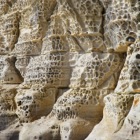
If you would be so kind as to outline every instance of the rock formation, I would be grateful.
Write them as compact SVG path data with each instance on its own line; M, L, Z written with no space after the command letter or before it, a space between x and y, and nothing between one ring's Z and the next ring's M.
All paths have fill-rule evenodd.
M140 126L139 111L140 98L139 94L140 90L140 43L139 39L140 27L140 12L139 14L140 4L139 0L46 0L0 0L0 140L139 140L140 136L139 132Z

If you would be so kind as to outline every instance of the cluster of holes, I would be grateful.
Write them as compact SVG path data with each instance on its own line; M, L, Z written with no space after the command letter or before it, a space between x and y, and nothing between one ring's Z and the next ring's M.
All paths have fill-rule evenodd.
M74 1L74 3L73 4L78 13L81 17L81 20L82 18L84 25L85 23L85 29L88 33L99 32L100 32L101 28L102 18L102 11L103 7L100 5L98 0L81 0L80 3L78 1ZM79 21L80 23L80 20Z
M26 0L19 0L17 1L11 1L12 6L11 4L12 7L10 7L9 12L9 13L13 11L22 10L23 8L24 6L24 8L30 5L30 1Z
M73 11L73 7L70 3L72 2L65 2L67 1L61 3L61 7L64 7L59 9L59 8L55 10L55 15L54 13L52 17L51 18L51 24L49 28L49 33L48 35L52 34L53 35L57 35L72 34L76 34L82 31L82 28L79 23L77 17L76 19L76 14L77 14L74 9ZM60 14L63 10L63 14L64 15ZM59 6L59 1L58 3L58 8Z
M51 105L52 107L55 101L55 97L57 90L54 88L49 88L49 89L46 87L42 87L39 85L34 86L29 90L22 90L23 93L21 95L21 91L18 91L18 95L17 93L15 100L16 98L16 104L17 106L16 113L18 116L19 120L23 122L30 121L28 122L32 121L37 118L41 116L41 115L45 115L51 111ZM30 96L30 92L34 94L32 94Z
M77 111L69 109L71 108L69 107L67 107L66 110L63 108L59 108L55 109L55 108L51 111L54 112L55 115L58 120L65 120L73 118L76 118L77 116Z
M106 112L108 112L108 115L114 118L117 118L119 114L120 117L121 115L125 117L127 114L128 113L133 101L133 96L127 95L123 95L117 94L119 95L115 94L117 95L113 94L115 95L107 96L105 99L105 105L106 103L105 108Z
M4 47L5 45L5 53L11 51L14 47L15 43L17 42L19 31L18 27L19 25L19 13L15 13L7 17L5 18L7 19L3 19L3 24L2 22L3 27L1 32L2 32L5 42Z
M98 35L93 36L91 35L84 35L82 36L76 36L76 38L81 47L86 51L90 50L93 51L104 51L105 47L104 49L103 39L102 36Z
M0 96L0 129L2 129L7 125L13 121L16 117L15 112L16 107L15 106L14 98L16 93L15 89L12 89L8 90L4 88L1 88L0 93L1 91Z
M134 90L139 88L139 84L140 76L139 77L140 71L140 65L139 67L140 61L140 55L139 50L140 52L140 46L139 48L140 43L139 42L135 42L134 44L130 46L128 54L126 60L125 64L122 71L121 70L121 74L119 80L120 83L118 85L117 90L121 90L125 91L126 89L130 88L130 87L130 83L127 81L131 81L131 86L132 86L131 88L134 89Z
M0 59L0 78L2 75L3 69L5 66L5 60L4 62L5 58L6 57L1 56Z
M77 62L77 64L72 73L71 79L70 80L71 82L70 87L87 87L98 88L106 79L106 77L110 77L111 75L109 70L114 71L118 69L120 65L120 57L117 55L112 54L107 56L100 56L103 54L97 54L94 56L90 55L82 55Z
M91 105L99 104L100 100L104 98L103 97L109 93L108 91L105 92L92 90L88 89L84 89L80 88L81 89L73 89L69 91L65 95L58 99L56 104L55 104L53 109L52 112L57 118L57 119L62 120L66 120L72 118L76 118L78 116L79 112L78 112L81 107Z
M68 73L71 72L67 69L63 69L62 71L59 67L59 69L57 68L52 68L46 67L46 69L45 67L46 71L42 71L41 73L41 68L42 69L44 69L44 66L43 68L41 67L39 68L40 70L36 70L36 71L32 72L32 70L28 70L28 73L26 73L25 78L25 82L29 84L31 83L32 84L38 83L43 84L43 83L51 86L63 86L68 84L68 82L67 82L69 78ZM35 70L34 68L33 69Z
M105 26L105 35L104 33L105 39L105 45L108 46L115 47L120 46L124 47L129 45L135 42L137 35L136 37L136 32L137 28L136 27L136 23L134 21L124 20L120 21L117 21L110 23ZM124 50L123 47L122 50Z
M127 52L127 46L135 42L137 35L136 37L137 27L137 18L136 16L134 20L132 14L136 14L136 11L139 11L135 4L131 1L123 2L125 1L118 1L114 0L106 10L105 17L105 25L104 29L105 33L104 35L105 37L105 42L106 46L116 47L120 46L121 47L119 51Z
M33 113L35 115L37 115L37 111L39 107L39 104L34 100L32 96L24 96L21 98L17 98L16 102L17 104L17 108L16 113L18 116L21 123L27 122L25 123L27 123L32 120Z
M127 117L127 121L131 126L131 128L132 132L131 132L133 136L135 132L136 134L138 130L139 132L140 126L140 120L134 120L131 118ZM135 115L135 117L136 117L136 116Z
M132 131L132 136L136 131L136 134L138 130L139 132L140 126L140 120L136 118L139 118L137 117L138 115L139 114L134 114L138 111L139 103L139 96L140 95L134 97L134 99L133 104L132 111L134 111L133 109L135 109L135 111L133 114L133 117L128 115L126 119L128 124L131 125L129 127Z
M10 49L7 47L5 47L4 37L1 33L0 36L0 47L1 45L0 50L0 54L3 54L1 55L6 54L6 52ZM2 24L1 21L0 24Z
M49 26L48 32L48 36L53 35L64 35L65 31L64 27L63 26L63 22L61 18L57 15L53 15L55 16L51 17L51 22Z
M127 63L131 65L128 70L129 70L130 78L130 80L140 80L140 75L139 77L140 71L140 55L138 51L136 54L135 52L135 59L134 57L135 61L136 62L130 63L132 62ZM133 54L133 56L134 56L134 55ZM131 59L131 58L130 57L130 59ZM132 57L132 59L133 59L133 58ZM129 60L128 59L128 61L129 61Z
M1 111L0 110L1 113L7 111L14 111L15 110L14 101L13 93L9 92L8 93L8 94L3 91L4 93L5 94L7 95L2 95L0 97L0 109ZM10 96L8 95L11 94Z
M41 39L44 37L44 29L47 25L46 23L53 9L56 2L54 0L52 1L48 1L40 0L42 1L30 2L17 2L17 7L20 7L16 9L18 10L16 11L20 11L21 15L20 22L20 27L19 27L21 31L18 42L27 41ZM27 33L22 32L22 29L28 29L29 32ZM22 7L22 5L27 5L24 7ZM29 7L26 7L27 6Z
M69 48L70 52L84 52L82 51L86 52L99 51L104 51L105 49L104 42L103 44L103 39L101 35L96 35L82 34L84 35L79 35L69 36L66 38L69 45Z
M60 37L58 36L59 37L46 38L43 43L42 54L44 54L48 52L67 52L68 50L68 46L65 41L65 38ZM46 47L47 45L47 49Z
M27 73L25 75L25 82L28 83L42 83L56 85L60 85L64 84L65 85L69 83L65 81L68 81L69 77L70 69L68 69L68 57L66 53L60 51L56 53L55 52L49 53L51 52L47 52L46 55L43 55L39 57L35 57L31 59L29 65L27 67Z
M106 13L105 17L107 21L107 22L112 20L123 19L123 20L126 19L130 19L130 15L131 17L130 12L127 12L130 10L128 5L125 1L125 3L121 3L121 1L119 4L115 4L114 6L114 4L110 5L106 11Z
M7 1L8 4L10 8L7 10L9 10L8 13L11 13L17 11L21 11L30 7L34 4L36 4L32 1L24 0L20 0L16 1L12 0L14 1ZM41 0L41 2L42 2L42 1Z
M28 41L30 42L26 42L18 43L16 44L14 49L12 53L20 54L29 55L36 55L40 54L41 50L41 41Z

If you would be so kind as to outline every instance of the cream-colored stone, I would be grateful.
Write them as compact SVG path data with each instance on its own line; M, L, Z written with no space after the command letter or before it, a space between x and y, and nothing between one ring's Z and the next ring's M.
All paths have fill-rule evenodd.
M0 131L7 129L9 126L10 125L14 124L17 119L16 111L16 107L14 98L15 98L17 92L16 91L16 87L19 85L8 85L4 84L6 85L1 85L0 88Z
M61 96L59 97L57 101L54 105L52 110L48 117L40 119L24 127L23 128L20 133L20 140L34 139L34 137L39 138L40 136L45 139L47 140L52 139L56 135L58 140L61 138L62 140L66 139L67 140L80 140L86 138L92 129L94 125L98 123L101 120L102 116L103 107L104 105L102 101L103 101L103 97L111 92L110 90L106 90L98 91L100 90L76 89L70 89ZM54 131L49 129L54 128ZM28 134L29 135L25 135L27 132ZM69 131L66 130L68 129Z
M140 17L139 10L140 4L138 0L44 0L0 0L0 140L36 140L34 139L43 140L84 140L126 140L129 135L132 140L139 138L139 96L134 94L140 92L139 73L140 75L140 55L139 51ZM105 108L103 101L105 96ZM132 97L135 96L134 103Z
M139 55L140 44L138 40L137 42L136 42L128 48L127 57L123 68L120 75L120 78L119 78L117 86L115 90L116 93L139 93L140 91L140 80L139 82L140 76L139 77L140 73L140 66L139 68L140 62L140 56L139 58L140 54Z
M125 118L128 114L130 109L133 102L133 95L114 94L110 94L104 98L105 100L105 105L103 114L103 118L99 124L95 126L93 130L90 135L85 139L88 140L115 140L110 138L120 130L124 122Z
M55 102L57 90L54 88L49 88L41 87L38 85L33 87L29 90L25 89L24 90L19 89L17 94L15 98L17 108L16 110L16 114L17 114L19 119L21 123L27 123L36 119L40 118L42 116L48 115L52 109L53 105Z
M137 25L139 21L138 16L138 11L139 4L137 0L124 0L120 1L116 0L101 0L103 3L105 7L105 13L104 30L105 44L109 50L112 49L116 52L127 52L127 49L129 45L134 43L136 41L137 37Z
M116 83L118 76L119 72L121 69L123 65L123 57L119 56L118 54L100 53L95 52L93 53L88 53L81 55L77 61L73 70L72 75L70 81L71 82L70 85L71 88L82 88L99 89L114 89L116 85Z
M140 95L138 94L137 93L134 97L133 105L132 106L126 118L125 117L124 123L120 130L111 137L112 140L129 140L127 139L132 140L138 140L140 138L139 134L140 130L139 131L140 127L140 116L139 118L140 114L139 116L140 110Z
M23 78L20 73L18 69L15 67L16 57L10 56L12 57L6 57L4 61L4 66L1 73L0 79L2 83L9 84L19 84L23 82Z

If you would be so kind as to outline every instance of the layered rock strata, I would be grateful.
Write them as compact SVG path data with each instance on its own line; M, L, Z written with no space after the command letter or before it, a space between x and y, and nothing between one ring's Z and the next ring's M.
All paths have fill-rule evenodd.
M138 0L123 0L121 1L115 0L42 0L38 1L34 0L0 0L0 92L0 140L7 140L71 140L129 140L127 139L135 140L140 138L139 131L139 91L140 57L139 50L140 46L139 39L139 31L140 27L139 22L139 10L140 6Z

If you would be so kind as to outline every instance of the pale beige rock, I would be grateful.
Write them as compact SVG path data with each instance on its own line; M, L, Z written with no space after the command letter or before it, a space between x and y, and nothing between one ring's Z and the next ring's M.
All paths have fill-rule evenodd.
M14 97L15 99L16 93L17 93L16 88L18 85L1 85L0 88L0 131L4 130L10 126L8 125L10 125L14 124L16 119L17 119L16 111L16 107Z
M96 125L91 133L85 140L115 140L111 138L111 137L120 130L122 126L126 116L128 115L130 109L133 102L133 95L114 94L110 94L104 98L105 100L105 104L103 118L101 122L97 125Z
M46 122L50 120L55 120L59 122L60 124L58 125L60 128L62 123L63 128L65 124L68 125L69 131L68 133L62 132L62 136L58 130L56 135L60 135L63 140L66 134L67 138L67 140L72 139L79 139L86 138L86 136L90 133L92 126L93 126L101 120L102 116L103 107L104 105L102 101L104 96L112 92L115 87L117 79L112 82L105 82L106 78L107 80L114 74L114 78L116 77L117 78L117 74L120 70L123 63L123 62L124 61L120 62L120 56L115 54L101 54L87 53L79 58L73 70L71 80L70 79L71 84L71 89L64 93L63 94L57 101L53 107L53 109L48 118L46 118ZM82 81L87 81L87 83L94 83L94 78L92 78L91 71L90 72L87 70L97 70L104 71L105 73L105 69L99 67L102 65L96 65L96 69L94 67L95 62L99 63L98 61L105 63L107 68L112 70L116 69L117 73L112 73L107 74L107 70L104 76L104 74L98 76L98 75L95 75L95 77L97 76L97 83L102 86L103 90L96 89L93 85L89 86L81 85L78 84L77 81L81 80ZM36 127L36 122L31 124L32 130L30 129L33 132L27 136L24 135L29 131L30 125L29 127L28 124L26 129L26 125L21 132L20 135L20 140L33 139L34 136L38 137L37 138L41 135L37 134L36 135L36 130L33 128ZM46 130L44 127L43 132L43 137L45 136L47 140L48 138L53 136L50 132L50 128L46 127ZM81 131L78 131L78 127L82 127L82 124L85 124L84 129L81 129ZM109 59L111 61L107 66L107 60L105 59ZM111 62L115 61L116 65L112 66ZM83 68L82 75L84 76L81 76L81 73L76 70L82 70ZM76 77L78 75L75 75L76 71L80 76ZM97 59L102 58L102 61ZM75 83L73 82L73 78L76 82ZM38 124L40 121L42 120L38 120ZM88 131L84 131L85 128ZM90 80L88 82L88 77ZM74 83L75 86L72 85ZM94 75L94 71L93 74Z
M104 31L105 43L108 49L114 50L116 52L127 52L127 47L135 42L137 38L137 25L139 21L138 14L139 16L138 9L139 5L138 0L124 0L120 1L116 0L101 0L103 3L105 7L105 16L104 27Z
M99 53L95 52L97 53L88 53L81 55L77 61L73 70L72 75L70 81L71 82L70 85L71 88L81 88L98 89L113 89L116 87L116 83L118 76L119 72L121 69L123 65L123 58L121 55L108 53Z
M140 80L139 82L140 76L139 77L140 71L140 66L139 68L140 62L140 56L139 58L140 54L139 55L140 44L138 40L137 42L136 42L128 48L127 57L123 68L121 72L119 80L117 86L115 90L116 93L139 93L140 91Z
M55 102L57 90L54 88L49 88L37 86L36 87L34 86L29 90L25 89L23 90L19 89L17 94L16 95L15 99L17 108L16 110L16 114L17 114L19 119L21 123L27 123L36 119L40 118L42 116L48 115L52 109L53 105Z
M139 115L140 109L140 95L138 94L137 93L134 97L133 105L132 106L129 112L129 113L125 119L124 123L119 132L113 135L111 139L114 140L138 140L140 138L139 134L140 130L139 132L140 126L140 119Z
M0 80L1 78L2 83L9 84L19 84L23 82L23 78L20 73L18 69L15 67L16 57L10 56L12 57L6 57L4 61L4 65L3 70L2 69Z
M52 139L53 139L56 135L58 140L62 139L62 140L66 139L67 140L79 140L87 137L87 136L90 132L95 124L99 122L101 120L102 116L103 107L104 105L102 101L104 96L110 93L112 91L108 90L103 90L101 91L97 90L79 89L81 90L75 89L70 89L61 96L54 105L52 111L49 115L49 116L38 120L28 125L28 124L24 126L20 133L20 140L34 139L35 136L37 139L41 136L43 140L43 138L47 140ZM27 135L24 134L29 134Z
M140 17L139 10L140 4L138 0L44 0L0 0L0 140L42 140L84 140L126 140L127 138L132 140L139 139L139 95L133 95L140 93L139 73L140 75L140 55L139 51L140 47L139 39L140 29ZM105 106L104 108L103 97L105 101ZM135 97L133 102L133 96Z
M34 123L27 124L25 125L20 133L19 138L19 140L27 140L42 139L50 140L53 139L60 140L60 135L59 130L60 132L59 125L59 121L55 119L48 119L47 122L45 117L42 117L40 120L34 121ZM33 133L30 132L35 132Z

